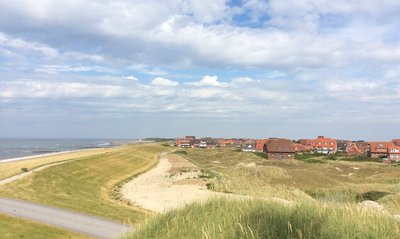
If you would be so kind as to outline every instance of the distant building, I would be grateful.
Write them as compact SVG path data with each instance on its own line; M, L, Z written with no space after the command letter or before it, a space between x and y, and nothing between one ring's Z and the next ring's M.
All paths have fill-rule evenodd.
M318 138L313 140L311 142L314 152L318 153L327 154L336 153L337 151L337 142L335 139L327 138L323 137L325 136L318 136Z
M175 144L173 144L177 147L186 147L186 148L190 147L194 147L195 137L193 136L187 136L184 138L176 138L175 140Z
M377 158L381 157L383 158L388 156L388 148L395 145L391 142L370 142L369 145L369 153L368 151L369 156L373 158Z
M265 152L265 147L268 141L268 139L260 139L255 141L256 143L256 150L261 152Z
M348 144L351 143L350 141L346 140L337 140L337 151L341 152L345 152L347 149L348 148Z
M313 151L313 150L312 146L308 145L306 145L299 143L293 143L293 144L295 148L295 152L309 152Z
M400 144L399 146L395 145L390 145L388 148L388 154L387 159L393 162L393 161L395 162L399 162L400 160Z
M369 143L365 142L348 142L345 152L350 155L363 155L363 154L367 155L368 153L369 147Z
M255 152L257 151L255 145L251 144L248 145L243 147L242 146L242 151L245 152Z
M393 139L392 142L394 145L399 146L400 146L400 139Z
M268 159L294 159L295 157L295 148L293 144L290 140L284 139L272 139L274 140L269 140L266 146L266 150Z

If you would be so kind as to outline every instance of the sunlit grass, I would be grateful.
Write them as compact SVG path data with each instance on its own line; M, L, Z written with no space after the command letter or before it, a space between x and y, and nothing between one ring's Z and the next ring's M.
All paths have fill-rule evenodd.
M239 200L215 199L205 204L196 203L179 210L174 210L156 217L143 226L129 238L139 238L143 239L150 238L224 238L228 239L235 238L341 238L398 238L400 234L400 223L391 217L371 211L362 211L355 206L345 205L340 206L319 204L307 202L300 202L291 206L276 202L265 200Z
M147 145L128 146L104 155L100 155L66 163L48 168L22 179L0 187L0 195L28 200L43 204L65 208L122 221L135 223L142 220L146 214L143 210L130 206L125 203L119 202L111 198L110 193L113 186L123 180L148 169L157 162L157 154L168 149L158 144L149 144Z
M58 154L59 155L45 156L27 160L17 161L5 163L0 161L0 179L9 177L18 174L22 173L22 169L31 170L40 166L46 165L58 162L73 160L86 157L91 157L95 155L98 155L118 150L118 148L109 148L105 149L93 149L74 152Z
M70 232L57 228L51 227L46 225L33 222L29 220L16 218L0 214L0 238L5 239L25 238L34 239L41 239L45 238L58 239L88 239L91 238L77 233Z

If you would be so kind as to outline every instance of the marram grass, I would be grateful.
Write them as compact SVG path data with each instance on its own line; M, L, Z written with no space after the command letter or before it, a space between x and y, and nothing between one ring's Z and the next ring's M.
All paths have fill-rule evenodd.
M214 199L204 204L196 203L179 210L174 210L151 219L147 224L140 226L138 231L127 238L133 239L138 238L142 239L151 238L224 238L228 239L235 238L335 238L400 238L400 223L391 217L370 211L361 211L355 206L348 205L342 206L336 206L302 202L291 205L265 200L242 200Z

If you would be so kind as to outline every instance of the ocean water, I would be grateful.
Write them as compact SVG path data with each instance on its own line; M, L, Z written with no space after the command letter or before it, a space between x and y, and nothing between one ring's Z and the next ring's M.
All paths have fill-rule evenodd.
M113 140L99 139L12 139L0 138L0 160L4 159L15 158L38 155L44 154L83 149L96 148L111 147Z

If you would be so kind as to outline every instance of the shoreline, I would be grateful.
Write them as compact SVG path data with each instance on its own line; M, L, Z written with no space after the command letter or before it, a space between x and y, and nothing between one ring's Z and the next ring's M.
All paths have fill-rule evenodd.
M88 151L93 150L109 149L122 146L131 144L135 144L150 143L151 141L140 140L137 140L133 141L112 141L108 143L110 143L109 145L111 146L103 147L97 147L81 149L62 151L50 153L46 153L33 155L18 157L4 159L0 159L0 164L3 163L7 163L19 161L29 160L42 158L61 155L64 154L75 153Z
M72 150L56 152L52 153L47 153L34 155L19 157L3 159L0 159L0 163L7 163L11 162L28 160L37 159L47 157L55 156L65 154L81 152L93 150L102 149L113 148L118 146L112 146L110 147L101 147L82 149Z

